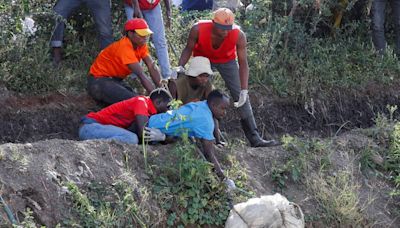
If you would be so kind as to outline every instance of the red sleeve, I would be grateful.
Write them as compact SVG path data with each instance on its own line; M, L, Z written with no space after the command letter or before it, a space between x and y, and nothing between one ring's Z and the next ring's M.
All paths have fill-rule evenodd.
M135 116L139 115L150 116L149 109L145 99L141 97L136 100L134 104L134 114Z

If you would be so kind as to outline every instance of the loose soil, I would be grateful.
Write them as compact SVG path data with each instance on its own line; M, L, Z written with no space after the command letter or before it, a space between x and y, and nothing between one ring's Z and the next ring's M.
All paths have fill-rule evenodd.
M117 179L126 179L135 186L150 186L147 178L143 171L143 156L139 148L111 141L92 141L82 142L76 141L80 118L91 111L96 111L101 108L85 94L68 94L56 93L39 96L30 96L15 94L0 87L0 119L0 167L0 192L19 218L22 219L22 212L28 207L32 208L37 223L53 227L71 216L70 203L65 190L60 183L72 180L82 187L94 180L111 184ZM377 178L367 179L356 167L358 156L345 154L341 148L361 148L371 143L369 138L351 132L340 134L353 128L371 126L377 113L387 113L386 105L399 105L399 83L388 87L369 86L362 91L352 93L341 91L331 98L316 97L305 106L305 102L273 97L270 92L255 88L251 96L252 105L260 131L267 137L275 137L287 133L305 136L328 136L341 135L334 138L335 153L330 156L337 170L350 167L360 187L359 192L360 202L367 206L363 212L379 226L400 227L399 217L390 210L399 205L388 197L389 185L386 181ZM307 216L321 213L321 208L304 185L287 182L287 189L278 189L271 179L271 167L282 165L292 155L281 148L250 148L242 145L231 151L227 149L219 150L219 157L231 154L235 156L246 171L249 177L249 185L259 195L271 194L279 190L289 199L301 205ZM222 124L222 130L228 133L229 138L237 137L244 140L243 134L238 120L236 111L231 109ZM157 204L148 199L143 204L153 225L165 222L165 216ZM156 151L152 156L167 156L170 146L149 147L150 154ZM128 153L131 170L127 176L123 170L125 158ZM318 222L309 222L309 227L322 227ZM3 221L7 221L5 213L0 210ZM225 161L224 166L230 166Z

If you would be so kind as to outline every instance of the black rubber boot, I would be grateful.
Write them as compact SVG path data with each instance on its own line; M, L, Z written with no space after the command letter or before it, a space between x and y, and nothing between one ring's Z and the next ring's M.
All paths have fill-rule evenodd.
M269 147L281 145L281 143L275 140L265 140L260 137L255 121L253 117L249 117L245 119L241 119L242 128L243 128L246 137L249 141L251 147Z

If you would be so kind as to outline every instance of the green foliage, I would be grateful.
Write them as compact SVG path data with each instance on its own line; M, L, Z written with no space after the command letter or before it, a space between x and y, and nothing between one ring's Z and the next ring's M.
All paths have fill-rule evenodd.
M365 148L361 153L360 162L361 170L363 171L370 170L368 169L374 170L377 168L377 164L373 161L374 151L372 148Z
M98 52L96 33L94 24L88 10L84 7L74 13L70 19L66 22L66 29L64 39L64 44L63 52L64 60L60 66L55 66L52 61L50 43L51 35L54 29L55 19L59 17L52 10L55 1L51 0L18 0L12 1L0 0L0 23L2 27L0 34L0 81L4 82L8 89L19 92L30 93L42 93L52 91L59 91L82 90L85 86L87 73L91 64ZM116 23L123 11L114 9L122 9L121 2L113 2L114 14L113 16L115 37L120 37L119 28L122 24ZM24 21L27 17L34 21L34 33L24 29Z
M35 220L33 216L33 211L28 207L24 213L23 212L24 217L23 221L20 224L20 226L14 225L12 226L16 228L18 227L31 228L36 228L37 226ZM42 227L44 227L43 225Z
M400 68L395 57L389 53L382 59L376 58L370 45L368 22L362 17L359 21L347 22L331 36L332 17L337 1L322 1L319 10L314 6L315 1L300 1L293 17L288 16L291 6L283 2L257 0L253 2L255 9L246 15L243 26L248 35L248 48L249 62L252 82L271 86L279 95L306 100L315 97L334 93L339 89L354 89L361 88L371 81L375 81L379 83L389 83L398 78ZM345 10L349 12L354 4L350 4Z
M169 164L166 162L165 166L159 167L154 176L155 181L154 190L162 207L169 212L167 224L174 227L181 225L195 224L202 225L209 224L220 225L224 224L229 212L228 197L222 184L215 176L209 163L199 157L195 145L184 141L177 145L175 149L170 153L173 158L173 162Z
M286 181L290 179L295 182L300 182L308 170L312 160L312 162L316 162L317 167L321 170L327 169L330 165L330 160L326 158L328 149L328 145L320 140L313 138L309 140L303 140L299 138L286 135L282 138L283 145L282 146L285 150L295 154L289 158L288 158L284 165L279 167L275 165L272 169L271 179L282 189L286 187Z
M139 209L134 198L133 190L129 186L128 184L121 182L116 183L115 186L105 186L100 183L90 183L89 188L88 195L83 193L74 183L70 182L67 186L70 192L73 205L73 210L77 215L80 221L70 221L67 225L72 226L77 225L85 227L146 227L144 220L142 217L145 213L141 210L139 214Z
M395 188L392 194L395 195L399 195L400 193L400 123L396 123L392 134L391 137L391 141L388 154L387 159L385 166L387 170L391 171L391 178L395 184Z

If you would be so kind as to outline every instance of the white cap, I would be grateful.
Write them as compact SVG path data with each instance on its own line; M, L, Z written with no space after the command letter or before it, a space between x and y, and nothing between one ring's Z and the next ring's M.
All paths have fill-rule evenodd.
M197 57L193 57L191 61L187 71L186 70L186 75L193 77L196 77L200 75L201 74L206 73L210 75L214 74L213 73L209 59L205 57L199 56L195 56Z

